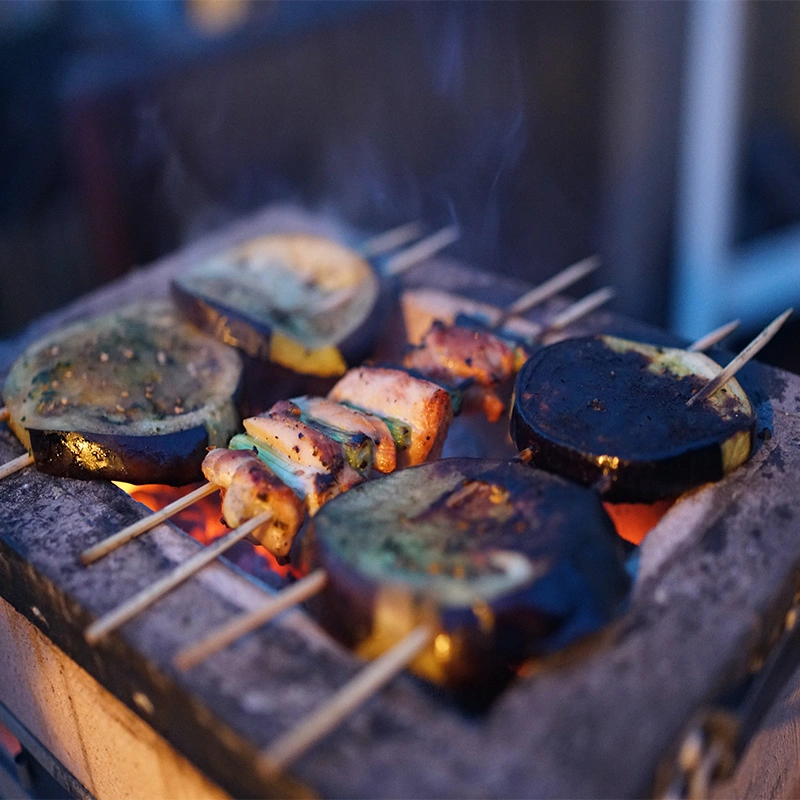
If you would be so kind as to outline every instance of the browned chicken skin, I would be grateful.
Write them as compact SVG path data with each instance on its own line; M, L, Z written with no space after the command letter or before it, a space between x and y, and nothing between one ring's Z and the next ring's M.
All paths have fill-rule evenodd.
M329 399L351 405L378 416L400 420L410 426L411 438L408 448L397 453L397 463L399 467L413 466L440 456L453 414L449 393L435 383L413 376L398 368L364 366L352 369L341 378L328 395Z
M490 422L496 422L505 411L505 403L498 393L510 383L515 373L515 352L511 346L489 330L472 328L455 324L450 326L436 320L420 343L406 354L404 361L405 366L416 370L434 380L451 383L459 379L472 381L472 385L464 391L464 409L484 412Z
M396 447L386 423L376 415L364 412L325 398L304 396L299 398L295 398L292 402L312 419L350 433L363 433L370 438L374 446L374 469L382 473L391 473L396 467L397 458Z
M454 378L470 379L482 386L491 386L509 379L514 373L515 359L513 349L498 336L487 330L474 329L459 325L447 326L440 322L435 322L418 346L408 352L404 360L405 366L416 369L433 379L452 382Z
M236 527L269 509L273 515L271 519L254 530L252 536L278 558L284 558L288 556L292 543L304 520L305 512L303 503L292 490L276 477L262 461L249 451L221 449L211 450L204 460L202 467L205 478L222 488L222 515L228 527Z
M291 460L303 465L316 467L334 474L339 472L345 463L341 445L323 433L308 425L300 419L299 410L289 401L278 401L267 413L245 419L243 423L247 433L264 442Z

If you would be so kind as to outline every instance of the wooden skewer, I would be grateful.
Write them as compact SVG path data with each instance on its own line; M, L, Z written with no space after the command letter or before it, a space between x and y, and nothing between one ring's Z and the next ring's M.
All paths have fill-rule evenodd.
M10 413L7 407L0 407L0 422L3 422L9 419Z
M93 563L129 541L150 530L192 504L218 490L220 487L211 483L206 483L184 496L146 517L110 536L83 552L80 557L81 562L87 566Z
M310 573L289 587L270 598L260 607L238 616L229 622L220 626L200 641L181 650L174 659L175 666L182 671L188 670L241 637L271 620L283 611L301 603L321 591L328 579L325 570L319 569Z
M268 510L263 512L206 547L160 579L148 586L112 611L100 617L85 630L84 637L90 644L94 644L106 635L128 621L194 575L252 532L258 526L267 522L272 517L272 512Z
M693 352L701 352L706 350L718 343L739 327L741 321L737 319L718 327L688 346L687 350Z
M29 453L25 453L0 466L0 480L1 480L34 463L33 456Z
M700 390L687 401L686 405L689 407L700 402L713 394L733 377L737 371L751 359L771 340L791 314L793 309L789 308L774 320L757 336L723 369Z
M405 668L434 638L435 632L426 625L420 625L388 651L370 663L326 703L315 712L271 745L259 758L259 766L267 774L275 774L281 771L334 729L354 710L392 678Z
M395 276L437 253L457 240L460 234L457 226L451 225L421 240L412 246L390 258L386 264L385 271L388 276Z
M407 244L422 235L422 223L418 220L402 225L372 237L361 244L357 249L367 258L383 254Z
M578 281L599 267L600 261L599 256L594 255L577 262L561 271L551 278L533 289L525 293L512 303L508 307L493 326L499 328L511 317L520 315L549 299Z
M615 291L609 287L603 287L591 293L580 300L570 305L549 322L544 329L543 333L561 330L591 312L595 310L610 300L615 296Z

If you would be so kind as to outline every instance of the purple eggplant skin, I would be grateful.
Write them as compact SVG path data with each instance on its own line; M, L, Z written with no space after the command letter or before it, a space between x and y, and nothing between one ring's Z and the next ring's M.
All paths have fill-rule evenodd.
M755 414L736 410L735 398L730 396L725 418L707 404L686 408L687 399L706 383L707 379L694 374L680 376L653 373L646 356L633 350L620 352L607 346L602 336L567 339L536 351L520 370L516 380L510 424L511 437L519 451L527 451L530 465L596 488L608 502L648 503L676 497L705 483L721 479L725 473L722 445L737 435L749 438L749 453L755 444L758 421Z
M325 589L308 604L311 612L332 635L361 654L375 655L373 645L387 594L401 597L397 637L424 621L447 639L445 651L433 646L427 657L436 662L434 670L412 665L411 670L458 697L497 692L522 661L556 652L604 628L623 610L630 584L620 540L596 493L518 462L460 458L445 459L405 470L359 485L330 502L310 521L303 543L303 568L324 568L328 577ZM529 578L464 602L460 588L480 592L478 583L471 584L470 569L498 551L511 553L535 567ZM447 569L467 570L455 600L449 588L439 589L439 572L429 572L440 559ZM466 486L500 487L484 495L479 491L461 507L451 501Z
M154 436L136 436L92 433L73 431L29 430L36 469L41 472L61 477L89 480L114 480L137 484L153 483L180 486L202 479L201 465L209 446L208 434L204 426L200 425L192 428Z

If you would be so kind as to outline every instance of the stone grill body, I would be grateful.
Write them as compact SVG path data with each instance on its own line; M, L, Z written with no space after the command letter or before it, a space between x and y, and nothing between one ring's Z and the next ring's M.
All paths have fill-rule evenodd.
M640 548L639 575L628 612L585 652L516 681L482 716L469 716L405 674L400 676L293 766L289 775L276 780L259 772L256 754L360 670L360 662L321 633L302 611L291 612L183 675L171 665L175 652L262 598L264 589L224 562L210 568L92 649L83 639L84 628L195 551L199 545L167 523L87 569L77 561L81 551L147 512L111 484L58 479L28 469L0 482L0 595L56 645L227 791L238 796L313 794L354 797L633 797L651 793L660 765L670 759L693 718L745 679L753 663L768 653L794 600L800 564L800 378L751 363L741 379L757 406L763 435L754 457L727 479L686 496L669 511ZM0 348L0 373L27 341L78 316L134 299L166 295L170 276L184 264L259 231L301 229L338 233L292 209L271 209L39 321L25 336ZM469 292L502 304L525 288L441 259L435 267L412 271L405 280ZM635 336L642 328L601 312L582 325L581 332L600 330ZM481 439L466 421L452 432L451 455ZM21 447L5 428L0 429L0 462L20 454ZM497 455L498 442L486 439L486 455Z

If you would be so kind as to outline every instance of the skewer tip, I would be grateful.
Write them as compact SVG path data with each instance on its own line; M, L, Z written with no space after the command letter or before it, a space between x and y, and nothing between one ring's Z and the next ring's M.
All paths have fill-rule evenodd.
M691 407L709 397L725 384L764 347L768 344L793 312L793 308L790 307L771 322L723 369L694 395L687 400L686 406Z

